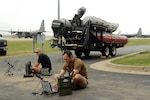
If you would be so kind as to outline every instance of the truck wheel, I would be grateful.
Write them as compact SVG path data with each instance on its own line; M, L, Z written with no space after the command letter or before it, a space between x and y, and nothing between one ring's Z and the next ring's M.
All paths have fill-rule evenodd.
M6 55L6 51L2 51L4 52L1 52L1 55Z
M83 52L79 50L75 50L75 54L79 59L81 57L82 53Z
M23 36L18 35L18 38L21 38Z
M111 47L110 50L110 54L111 56L115 56L117 52L117 51L116 47Z
M83 52L86 57L88 57L90 53L90 50L86 50L84 51Z
M108 57L109 55L109 49L110 48L106 47L104 48L103 48L102 52L102 56L104 56Z

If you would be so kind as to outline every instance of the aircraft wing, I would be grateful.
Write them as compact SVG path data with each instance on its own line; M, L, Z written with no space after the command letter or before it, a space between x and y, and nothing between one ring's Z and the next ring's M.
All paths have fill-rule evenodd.
M12 34L10 35L17 35L18 37L19 38L23 38L21 37L28 38L28 37L32 38L32 36L31 32L27 31L8 31Z
M150 38L150 35L146 35L142 34L141 37L144 38Z
M134 34L121 34L121 36L125 36L129 38L137 36Z
M31 33L28 31L7 31L12 34L19 33Z

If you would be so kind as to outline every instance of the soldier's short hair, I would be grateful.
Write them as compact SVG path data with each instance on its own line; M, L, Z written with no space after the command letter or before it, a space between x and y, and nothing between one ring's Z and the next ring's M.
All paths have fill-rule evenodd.
M73 55L71 51L69 50L65 50L63 53L64 54L62 55L67 54L69 58L70 57Z

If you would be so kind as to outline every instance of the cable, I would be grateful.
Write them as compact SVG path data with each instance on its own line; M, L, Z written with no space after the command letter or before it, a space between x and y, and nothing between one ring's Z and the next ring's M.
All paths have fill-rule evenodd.
M37 77L42 80L44 79L40 76L42 75L36 74L36 78Z

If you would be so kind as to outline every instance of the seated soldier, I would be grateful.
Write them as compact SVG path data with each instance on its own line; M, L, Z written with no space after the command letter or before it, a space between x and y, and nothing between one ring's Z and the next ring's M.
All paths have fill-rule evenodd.
M37 53L35 54L39 57L38 58L37 62L36 62L32 65L31 70L35 72L33 73L41 73L41 70L44 69L48 69L48 71L51 75L51 69L52 71L51 65L51 61L49 57L45 54L44 54L40 48L36 48L34 52L35 53Z
M78 58L74 58L71 51L67 50L65 51L64 51L63 55L63 59L65 63L64 64L59 74L55 74L54 76L55 82L53 85L54 90L55 89L58 89L58 79L59 77L63 77L65 74L67 70L71 76L72 75L71 83L73 87L73 89L86 88L88 84L87 70L85 65L82 60Z

